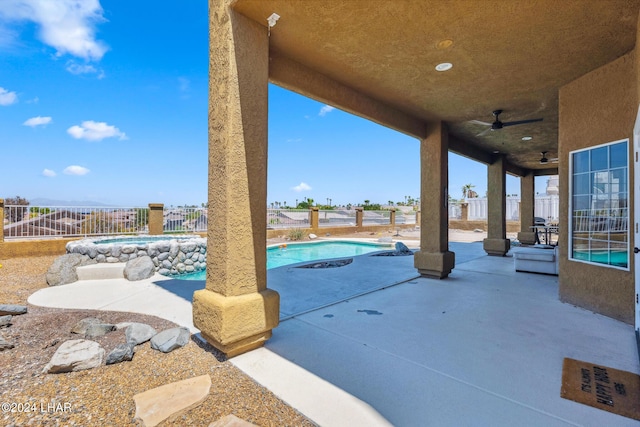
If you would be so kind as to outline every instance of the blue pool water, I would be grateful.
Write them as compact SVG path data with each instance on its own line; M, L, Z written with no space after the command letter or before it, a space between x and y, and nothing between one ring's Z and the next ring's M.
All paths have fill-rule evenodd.
M335 258L341 258L350 257L387 249L393 249L388 245L383 245L371 243L349 242L316 242L310 243L290 244L267 248L267 269L303 262ZM206 271L197 272L178 276L179 279L186 280L206 280Z
M610 255L608 251L593 251L573 250L573 257L576 259L593 262L614 265L612 266L627 267L628 265L628 253L625 251L611 251Z

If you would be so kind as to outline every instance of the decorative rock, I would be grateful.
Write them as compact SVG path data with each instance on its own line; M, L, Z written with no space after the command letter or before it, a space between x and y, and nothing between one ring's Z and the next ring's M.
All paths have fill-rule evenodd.
M309 239L311 239L312 240L317 238L317 235L316 235L312 233L308 235Z
M0 316L0 328L5 327L7 327L11 325L11 321L12 317L11 315L2 315L4 316Z
M125 329L134 324L134 322L123 322L115 324L116 330L118 330Z
M395 246L397 255L413 255L413 251L410 250L404 243L400 242L396 242Z
M94 338L105 335L109 332L113 331L117 328L112 324L94 323L90 323L86 329L85 338Z
M168 259L169 257L169 253L167 252L161 252L157 257L158 261L163 261Z
M149 278L154 275L155 271L155 267L151 258L147 256L143 256L131 260L126 263L124 270L124 277L130 281L134 281L141 280Z
M184 346L188 343L190 336L190 331L186 328L182 327L178 327L162 331L151 338L151 347L156 350L166 353L168 353L176 349Z
M74 282L78 280L78 277L76 273L76 268L80 266L95 264L97 261L90 258L86 255L83 255L76 253L66 254L56 258L46 274L46 280L49 286L55 286L62 285Z
M122 247L121 252L124 254L131 254L135 252L136 250L136 246L132 245L126 245Z
M174 419L186 411L193 408L201 403L208 397L211 385L211 379L209 375L204 375L196 377L162 386L134 395L134 399L136 407L135 417L143 422L143 426L155 426L167 419Z
M0 334L0 351L2 351L14 348L15 346L14 344L8 341Z
M132 360L134 353L134 345L126 344L118 344L107 356L106 361L106 365L108 365Z
M162 261L162 268L169 269L173 268L172 267L172 263L167 259L167 260Z
M111 256L109 256L106 258L106 262L109 263L115 263L120 262L119 258Z
M87 318L81 319L81 320L77 322L75 326L72 328L71 333L83 335L85 335L90 324L102 324L103 322L99 319L91 317Z
M127 344L135 345L139 345L149 340L156 335L157 335L157 331L152 327L146 324L140 323L132 323L125 331L125 335Z
M22 305L4 304L0 306L0 315L4 316L5 315L18 315L27 313L27 307Z
M97 342L81 339L76 340L69 340L60 345L50 361L43 369L43 373L61 373L91 369L101 365L105 351Z
M210 424L208 427L258 427L258 426L245 420L238 417L232 414L230 414Z

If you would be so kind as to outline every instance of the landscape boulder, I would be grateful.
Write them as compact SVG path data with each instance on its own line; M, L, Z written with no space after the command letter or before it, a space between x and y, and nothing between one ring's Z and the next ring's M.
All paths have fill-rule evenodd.
M131 281L136 281L146 279L151 277L155 272L155 266L150 256L142 256L129 260L126 264L124 270L124 277Z
M85 338L95 338L106 335L109 332L116 330L116 326L112 324L96 323L92 323L87 326L85 333Z
M157 334L151 339L151 347L156 350L166 353L168 353L176 349L184 346L188 343L190 336L190 332L187 328L181 327L168 329Z
M99 324L104 323L100 319L92 317L84 318L77 322L71 330L71 333L82 335L86 335L88 327L92 324Z
M43 369L43 373L61 373L91 369L100 366L105 353L105 351L97 342L81 339L76 340L69 340L60 345L50 361Z
M89 256L76 253L72 253L70 254L66 254L56 258L46 274L46 280L49 286L57 286L75 282L79 279L76 272L77 267L88 265L95 264L96 260L90 258Z
M118 363L125 361L131 361L133 357L134 353L134 346L129 344L118 344L107 356L106 361L106 365Z
M0 304L0 316L11 315L18 315L27 313L27 306L22 305L6 304Z
M138 345L150 340L154 336L158 333L153 327L142 323L133 323L126 328L125 332L126 342L134 346Z
M397 255L413 255L413 251L410 250L404 243L400 242L396 242L395 247L396 248L395 253Z

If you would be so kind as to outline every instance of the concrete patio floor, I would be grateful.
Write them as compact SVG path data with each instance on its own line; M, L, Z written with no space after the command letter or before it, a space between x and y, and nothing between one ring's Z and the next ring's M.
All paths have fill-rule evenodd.
M267 283L281 294L281 323L265 347L231 359L235 365L321 426L386 425L407 426L478 425L552 426L557 425L612 426L640 426L639 422L561 398L560 393L563 358L568 357L640 374L633 326L558 301L558 277L514 272L512 257L485 257L481 243L450 243L450 247L456 254L456 267L447 280L417 278L411 257L358 257L348 266L331 269L298 269L290 267L269 270ZM201 282L187 282L155 277L146 283L111 280L107 287L103 281L93 280L38 291L29 300L31 304L60 307L132 311L158 315L196 330L190 320L191 293L205 285Z

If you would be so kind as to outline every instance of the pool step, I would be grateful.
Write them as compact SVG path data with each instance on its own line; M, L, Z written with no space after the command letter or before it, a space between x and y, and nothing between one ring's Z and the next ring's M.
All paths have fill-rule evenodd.
M115 279L125 278L123 273L126 263L99 263L91 265L79 267L76 270L78 276L78 280L92 280Z

